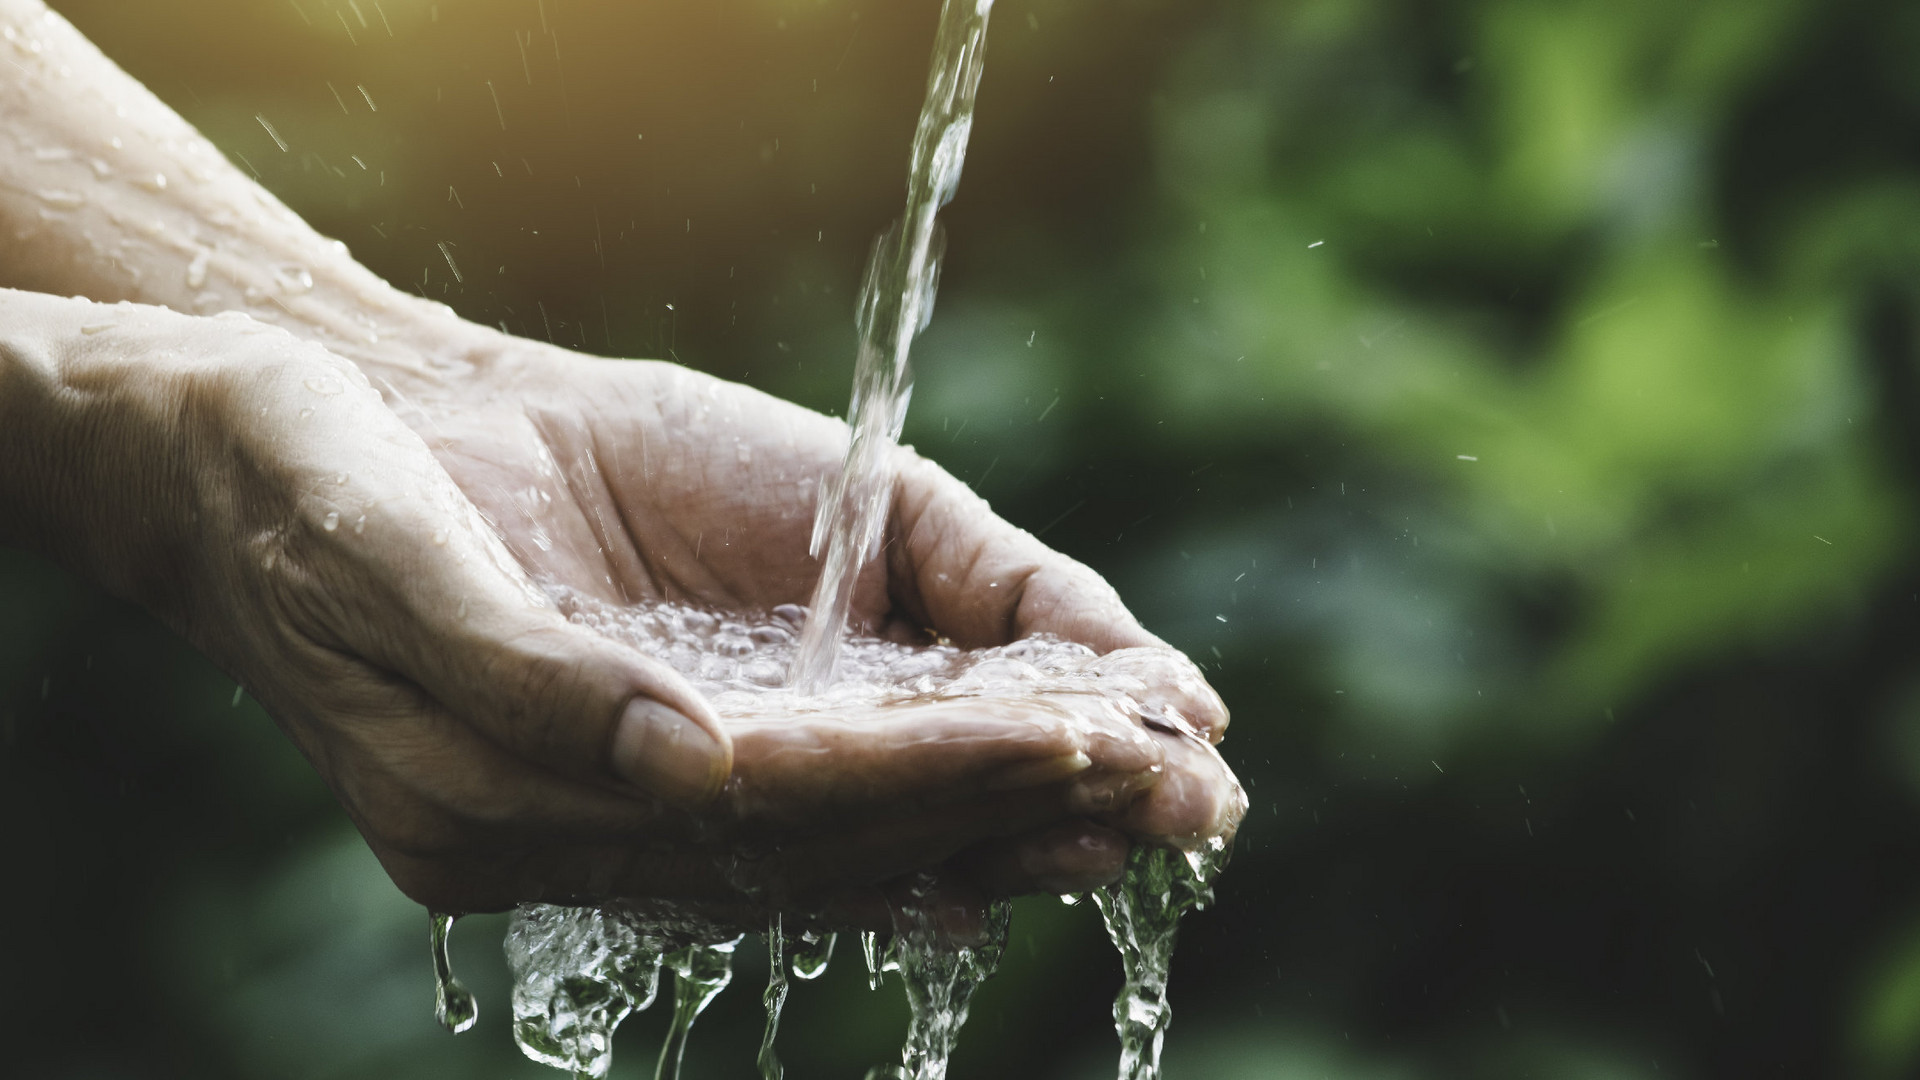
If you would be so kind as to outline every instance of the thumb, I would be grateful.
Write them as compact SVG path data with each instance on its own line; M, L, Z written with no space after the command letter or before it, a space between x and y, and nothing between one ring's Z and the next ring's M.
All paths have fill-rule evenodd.
M514 754L570 778L685 805L703 805L718 794L732 770L732 742L705 698L667 664L567 620L526 576L490 528L469 508L469 527L450 530L400 514L379 523L395 535L378 537L369 521L367 547L409 553L398 573L390 573L384 614L365 625L389 627L373 633L389 666L421 686L450 711Z

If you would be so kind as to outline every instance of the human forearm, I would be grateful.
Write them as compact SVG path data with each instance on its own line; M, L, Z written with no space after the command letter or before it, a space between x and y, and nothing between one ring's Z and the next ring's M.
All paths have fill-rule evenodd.
M210 142L38 0L0 0L0 145L0 274L0 286L109 301L130 300L198 314L243 310L353 360L378 382L409 389L434 375L432 358L458 359L459 343L473 334L442 307L396 290L354 261L343 245L319 235L274 197L230 164Z

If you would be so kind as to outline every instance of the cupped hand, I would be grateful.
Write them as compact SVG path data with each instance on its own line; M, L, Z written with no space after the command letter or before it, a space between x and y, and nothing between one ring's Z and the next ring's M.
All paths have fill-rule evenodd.
M454 323L441 338L459 345L422 366L448 375L381 391L336 354L243 316L196 319L153 308L34 298L33 305L82 333L51 333L79 427L101 432L73 465L71 533L126 552L91 557L109 585L148 604L241 679L321 771L402 891L444 911L630 896L697 901L736 913L797 904L834 921L884 926L888 882L940 863L955 904L994 893L1085 888L1114 876L1132 837L1190 843L1232 828L1243 800L1211 746L1227 717L1191 667L1153 668L1140 679L1144 716L1119 718L1042 700L943 701L864 718L856 739L833 716L732 724L667 665L564 618L543 583L623 604L665 599L740 610L805 600L815 571L805 549L818 477L837 465L845 430L835 422L749 390L663 364L592 360ZM904 451L886 557L866 568L856 607L863 626L906 641L937 633L967 646L1050 632L1153 665L1166 659L1098 577L1003 523L945 473Z
M857 628L904 642L948 641L977 648L1046 633L1104 652L1147 707L1120 726L1072 701L948 702L890 711L884 731L850 738L830 721L795 716L777 724L723 723L737 754L727 800L738 815L814 830L819 844L787 842L776 862L786 882L907 870L962 850L972 876L1006 889L1083 887L1115 875L1130 836L1189 845L1231 830L1245 799L1212 745L1225 733L1227 710L1193 667L1143 630L1103 578L1005 522L947 472L903 448L882 557L866 565L854 598ZM527 570L615 605L670 601L728 610L759 610L808 600L820 567L807 551L820 478L838 469L847 444L844 424L758 392L665 363L601 360L469 326L439 362L458 376L394 404ZM1025 746L980 795L961 778ZM786 804L757 794L791 789L809 793ZM789 761L806 770L797 788L778 772ZM1062 809L1098 820L1061 821Z

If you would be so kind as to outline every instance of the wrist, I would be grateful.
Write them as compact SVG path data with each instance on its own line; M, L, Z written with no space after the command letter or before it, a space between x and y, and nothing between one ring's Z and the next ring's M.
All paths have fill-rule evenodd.
M127 304L113 305L0 289L0 529L0 541L40 551L119 597L141 604L178 629L196 621L196 609L214 601L229 560L286 513L258 474L284 447L285 421L263 417L251 388L274 380L354 379L348 365L257 321L188 318L161 308Z

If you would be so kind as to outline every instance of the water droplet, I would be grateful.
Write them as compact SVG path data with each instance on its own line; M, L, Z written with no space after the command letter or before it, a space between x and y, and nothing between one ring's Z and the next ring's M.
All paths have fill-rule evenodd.
M363 535L366 527L366 518L364 514L358 517L353 526L353 532L357 535Z
M452 973L447 948L447 941L456 916L430 912L430 946L432 951L436 981L436 1019L449 1032L459 1034L469 1030L477 1020L477 1001Z
M339 380L324 376L313 376L303 381L303 386L311 392L325 396L334 396L343 392L344 386Z
M437 546L443 546L448 542L449 534L447 530L443 528L435 531L432 535L432 542Z
M57 209L68 210L77 209L85 205L87 201L84 195L77 192L60 189L44 189L38 192L39 198L44 202Z
M330 533L336 531L339 525L340 519L339 512L331 511L324 516L322 523L323 530Z
M292 295L300 295L311 291L314 287L314 280L308 268L297 265L283 265L275 268L275 280L282 292Z
M142 177L139 182L145 187L157 192L166 190L169 182L165 174L161 173L155 173L148 176Z
M80 328L83 335L89 336L98 334L114 328L118 324L112 323L97 323L84 325Z
M105 180L112 175L112 167L106 162L98 158L91 158L87 162L94 172L97 179Z
M197 253L187 269L187 283L189 288L198 290L204 287L206 281L211 252L207 250L202 250Z

